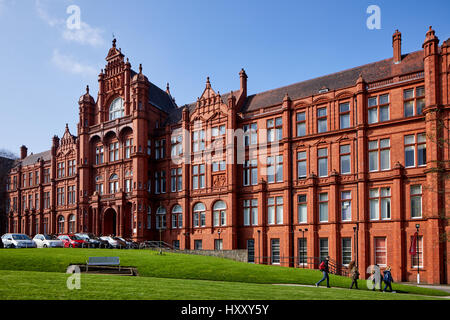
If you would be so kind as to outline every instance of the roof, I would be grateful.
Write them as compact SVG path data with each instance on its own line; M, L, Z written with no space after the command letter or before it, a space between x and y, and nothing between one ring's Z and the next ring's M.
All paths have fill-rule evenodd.
M20 159L16 161L16 166L20 164L24 167L26 166L33 165L42 159L42 160L46 161L51 160L51 150L50 150L39 153L30 155L21 160Z
M150 81L149 81L149 93L148 91L149 98L149 102L156 107L161 110L167 113L171 112L175 109L177 109L177 106L172 97L165 91L161 89ZM131 79L138 73L131 69Z
M318 94L320 89L324 87L329 89L330 91L348 87L355 85L360 73L366 83L377 81L398 75L416 72L424 70L423 57L423 51L417 51L403 56L400 64L393 64L393 58L391 58L361 66L324 76L290 85L276 89L248 96L246 102L240 111L247 112L274 105L281 103L287 92L292 100L303 98Z

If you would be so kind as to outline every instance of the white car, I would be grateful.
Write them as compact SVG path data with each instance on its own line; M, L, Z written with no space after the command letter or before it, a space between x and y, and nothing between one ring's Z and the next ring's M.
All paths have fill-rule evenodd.
M64 247L64 243L60 240L53 236L45 234L37 234L33 239L37 246L37 248L60 248Z
M103 236L99 239L107 241L109 243L109 247L112 248L116 249L124 247L121 243L121 240L120 242L116 239L110 236Z
M3 235L1 239L5 248L36 248L36 244L31 238L24 234L18 234L8 233Z

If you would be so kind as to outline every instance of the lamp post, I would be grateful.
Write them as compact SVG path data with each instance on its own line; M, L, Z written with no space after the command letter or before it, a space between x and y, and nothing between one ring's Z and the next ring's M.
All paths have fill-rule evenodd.
M222 230L218 229L218 236L219 236L217 249L220 250L221 250L221 246L220 239L221 231Z
M258 264L260 264L260 257L261 253L260 242L260 235L261 231L259 230L257 230L258 234Z
M304 264L303 260L304 256L304 239L305 239L304 235L305 231L308 231L308 229L306 228L302 229L299 229L300 232L302 232L302 237L301 254L302 268L304 268Z
M358 223L357 225L353 227L354 233L354 241L355 259L355 264L357 268L358 266L358 234L359 228Z
M162 216L160 216L159 223L159 254L162 255L162 248L161 244L162 240Z
M417 264L417 284L420 284L420 275L419 271L420 267L420 263L419 246L419 234L420 224L416 224L417 236L416 242L416 246Z

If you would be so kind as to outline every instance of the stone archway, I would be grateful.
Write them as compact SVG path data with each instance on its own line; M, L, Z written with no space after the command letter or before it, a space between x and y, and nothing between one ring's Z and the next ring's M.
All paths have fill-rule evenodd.
M103 235L116 235L117 225L117 215L116 211L112 208L109 208L105 210L103 220Z

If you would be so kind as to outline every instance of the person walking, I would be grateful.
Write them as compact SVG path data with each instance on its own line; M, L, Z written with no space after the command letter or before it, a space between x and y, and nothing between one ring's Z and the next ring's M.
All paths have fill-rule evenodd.
M323 282L326 278L327 284L327 288L330 288L329 281L329 274L328 276L329 270L329 264L328 266L329 260L329 256L327 256L325 260L321 262L321 263L319 266L319 270L321 270L323 274L323 276L321 280L314 285L317 287L321 284L319 283Z
M359 279L359 272L357 267L355 261L351 261L348 267L348 269L350 272L350 276L352 280L352 282L350 288L351 290L353 287L354 284L355 286L355 288L358 289L358 284L357 280Z
M389 265L386 270L382 273L384 274L383 279L385 283L385 288L384 286L383 292L386 292L387 287L389 287L391 293L393 291L391 283L394 282L392 276L391 272L391 268Z

